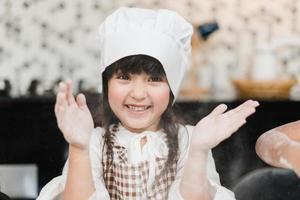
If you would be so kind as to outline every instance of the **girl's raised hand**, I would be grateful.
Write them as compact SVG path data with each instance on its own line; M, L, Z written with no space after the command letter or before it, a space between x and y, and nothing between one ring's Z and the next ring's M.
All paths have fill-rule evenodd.
M59 90L57 94L56 102L55 107L55 113L57 120L58 126L62 133L63 133L64 137L69 144L82 150L86 150L88 147L91 132L94 127L93 119L89 110L87 106L85 96L82 94L77 95L76 100L72 93L72 83L69 79L65 82L61 82L59 85Z
M235 108L229 111L225 112L227 110L227 106L224 103L218 106L208 115L199 121L195 127L193 133L191 146L193 150L200 151L206 151L217 146L221 142L232 135L236 131L244 124L246 123L246 118L255 112L255 108L260 104L257 101L249 100Z

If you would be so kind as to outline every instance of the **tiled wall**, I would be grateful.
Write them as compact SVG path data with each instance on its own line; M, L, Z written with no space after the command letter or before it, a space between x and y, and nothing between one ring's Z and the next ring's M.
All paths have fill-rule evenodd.
M184 16L191 22L196 25L216 20L220 26L219 30L215 33L196 50L197 60L194 64L194 69L200 72L199 83L205 87L225 90L231 88L230 77L246 77L251 70L257 45L278 43L285 42L275 48L282 75L300 74L300 47L294 44L299 44L300 30L300 0L276 0L272 1L266 0L255 1L249 0L166 0L74 0L70 1L64 0L1 0L0 5L0 79L8 78L12 82L14 95L25 94L30 81L35 78L42 80L44 87L48 87L60 78L71 77L76 83L81 79L85 80L86 87L97 86L99 50L97 46L97 28L106 15L119 6L125 5L132 6L139 6L155 8L168 8L176 10Z

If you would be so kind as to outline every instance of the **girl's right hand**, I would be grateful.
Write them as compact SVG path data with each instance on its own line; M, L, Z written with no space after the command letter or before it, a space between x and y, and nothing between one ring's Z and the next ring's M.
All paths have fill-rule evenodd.
M55 113L57 120L58 126L67 142L72 146L77 148L81 150L87 150L88 148L91 132L94 127L93 119L89 110L87 106L85 96L82 94L77 95L76 100L72 94L72 83L69 79L65 82L61 82L59 85L59 90L57 94L56 102L55 107Z

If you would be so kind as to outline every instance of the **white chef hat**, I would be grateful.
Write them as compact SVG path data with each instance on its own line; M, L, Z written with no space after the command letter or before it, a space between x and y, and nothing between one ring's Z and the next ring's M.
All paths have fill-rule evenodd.
M176 12L164 9L154 10L139 8L133 8L121 7L111 14L105 20L100 26L99 30L100 48L101 53L100 62L101 73L103 73L106 67L118 60L127 56L141 54L153 57L160 61L164 69L172 92L176 99L180 86L188 68L189 64L191 49L191 38L193 31L192 25L186 21L183 17L179 16Z

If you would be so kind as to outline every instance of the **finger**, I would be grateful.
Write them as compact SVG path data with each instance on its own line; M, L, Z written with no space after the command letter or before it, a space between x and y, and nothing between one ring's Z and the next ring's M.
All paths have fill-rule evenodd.
M65 95L66 93L66 86L64 82L60 82L59 84L59 88L58 92L56 96L56 105L57 105L56 107L62 104L63 97L67 95Z
M239 128L246 123L246 118L248 117L256 111L254 106L249 106L245 107L244 105L244 107L237 111L232 114L229 113L225 113L223 117L227 117L228 121L229 120L228 124L234 129L236 129L235 131Z
M259 106L259 102L254 100L248 100L243 103L246 107L247 106L255 107Z
M73 85L71 80L69 79L66 80L67 90L67 96L68 104L71 105L75 103L75 99L72 93L73 91Z
M255 112L256 110L255 108L260 104L256 101L254 101L250 100L245 102L236 108L229 111L222 116L222 118L224 118L229 121L227 122L228 126L229 133L233 133L246 123L246 118Z
M228 122L226 127L224 127L224 130L227 130L225 131L224 132L225 137L227 138L231 136L233 134L242 126L247 122L246 119L238 118L240 119L234 120L230 120L232 121Z
M59 83L58 92L66 92L67 88L67 86L65 82L62 81Z
M241 112L246 109L250 108L254 108L258 106L260 104L256 101L250 100L247 100L247 101L235 108L227 112L227 114L226 114L229 118L236 114L240 113Z
M82 94L78 94L76 98L77 104L79 107L80 108L82 109L86 107L87 106L86 101L86 99L84 95Z
M59 106L67 106L66 93L66 87L65 83L61 82L59 85L59 91L56 97L55 110L55 114L58 114L58 110Z
M250 101L245 102L244 106L239 109L236 113L237 117L243 118L244 119L251 115L252 114L256 111L256 107L260 104L256 101L254 101L250 100Z
M214 107L214 109L208 116L214 117L219 115L223 113L227 110L227 105L223 104L218 105L215 109Z
M55 114L56 116L58 113L58 109L61 103L61 99L60 94L59 92L56 96L56 100L54 108Z
M242 110L246 105L246 104L250 103L248 102L248 101L241 104L235 108L228 111L226 114L229 118L233 115L239 112L241 111L239 110Z
M56 116L58 125L60 128L62 127L62 123L64 116L66 112L66 107L64 106L58 106L58 115Z
M246 119L240 119L236 121L232 124L231 128L232 126L232 130L231 130L233 134L235 132L247 122Z
M235 128L237 129L239 128L246 123L246 118L255 112L255 109L253 108L246 110L242 112L237 113L233 115L229 118L229 122L230 126L232 126L235 130Z
M57 99L57 103L55 105L55 114L57 118L59 116L61 111L63 110L63 111L67 109L68 105L65 95L65 94L60 92L59 94L58 92Z

